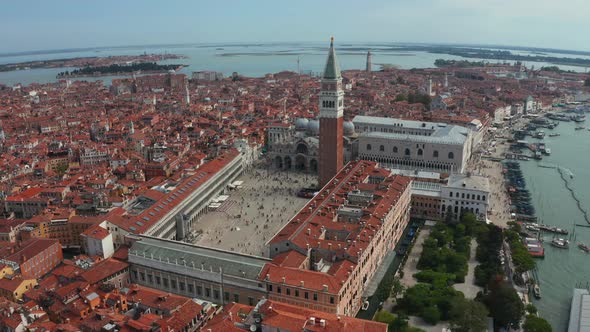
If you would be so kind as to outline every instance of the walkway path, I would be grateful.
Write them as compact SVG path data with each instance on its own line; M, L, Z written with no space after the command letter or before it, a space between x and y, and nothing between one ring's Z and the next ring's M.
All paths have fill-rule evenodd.
M476 256L477 244L476 240L472 238L470 249L470 258L468 262L468 272L464 283L454 284L453 287L457 290L463 292L466 298L470 299L474 299L479 291L483 289L475 284L475 280L474 271L478 263L475 256Z
M488 177L490 186L489 205L488 210L492 211L488 215L488 219L492 221L497 226L505 228L511 219L509 207L509 201L505 186L504 177L502 171L502 163L486 159L481 159L481 151L472 156L466 168L467 171L484 176ZM491 148L490 145L491 139L489 138L483 141L480 149L485 150L492 150L491 157L503 157L505 152L508 150L509 144L505 139L497 139L495 147Z
M421 255L423 247L424 240L429 237L430 231L430 227L423 227L420 231L414 245L408 255L407 260L403 268L404 277L400 279L401 284L407 288L411 287L417 283L416 279L412 278L414 273L418 272L418 269L416 267L418 260ZM383 304L383 309L391 313L395 302L393 298L389 297Z
M416 273L420 271L417 268L417 264L422 253L423 249L423 245L425 241L429 236L431 231L429 227L423 227L420 232L411 251L408 255L406 263L404 266L403 272L404 276L400 280L402 284L408 288L413 286L417 284L417 280L412 276Z

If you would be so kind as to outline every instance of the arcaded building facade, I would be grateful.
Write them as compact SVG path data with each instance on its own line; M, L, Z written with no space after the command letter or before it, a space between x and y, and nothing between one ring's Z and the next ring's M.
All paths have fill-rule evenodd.
M353 120L355 129L359 136L358 141L358 158L377 161L389 167L394 168L433 171L443 173L460 173L464 172L466 164L471 155L473 144L472 130L459 126L437 123L365 116L356 116Z

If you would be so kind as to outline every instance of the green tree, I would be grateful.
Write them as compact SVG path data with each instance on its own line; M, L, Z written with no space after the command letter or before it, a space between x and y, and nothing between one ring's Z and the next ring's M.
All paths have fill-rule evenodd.
M403 315L404 314L399 314L390 324L389 322L388 331L391 332L404 332L408 330L409 325L407 316Z
M536 315L537 311L537 309L532 303L528 303L525 308L526 312L530 315Z
M403 285L398 277L395 277L392 284L391 289L390 296L394 298L397 298L398 295L400 295L404 292L405 288L405 286Z
M384 323L389 325L390 324L396 320L396 316L393 314L389 312L384 310L381 310L375 314L374 320L378 322Z
M553 331L551 326L548 322L548 321L540 317L534 316L536 315L528 315L526 318L525 322L522 327L524 332L551 332Z
M423 311L425 307L431 305L430 292L430 285L420 283L406 290L403 298L399 301L401 306L410 314L419 314Z
M501 280L494 283L493 282L490 288L490 293L485 297L484 302L487 306L496 324L501 327L508 328L518 328L522 317L524 313L524 306L518 295L512 286Z
M433 305L425 308L421 316L426 322L430 324L435 325L439 322L441 318L441 314L439 308Z
M488 311L484 304L480 302L463 298L464 297L457 297L451 302L450 321L450 325L453 332L474 332L483 331L487 328Z

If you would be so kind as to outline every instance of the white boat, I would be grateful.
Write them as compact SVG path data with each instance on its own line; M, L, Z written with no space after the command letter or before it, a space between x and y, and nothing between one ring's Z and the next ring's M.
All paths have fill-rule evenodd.
M555 247L565 249L569 248L569 241L565 239L561 238L556 238L551 241L551 245Z

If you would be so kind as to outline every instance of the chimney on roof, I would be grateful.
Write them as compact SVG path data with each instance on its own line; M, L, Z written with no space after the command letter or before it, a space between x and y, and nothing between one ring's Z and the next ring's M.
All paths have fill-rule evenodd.
M321 319L320 321L320 325L321 327L325 327L326 325L326 321L325 319Z
M310 317L309 321L310 323L310 325L315 325L315 321L316 321L315 317Z
M285 284L286 282L286 277L283 276L282 279L282 283Z
M325 292L329 291L328 290L328 285L324 285L326 284L322 285L324 293Z
M264 280L269 281L270 279L270 274L266 274L266 279Z
M304 287L304 281L302 281L304 280L300 281L300 286L303 287Z
M308 228L307 231L308 231L308 235L311 235L311 228Z

